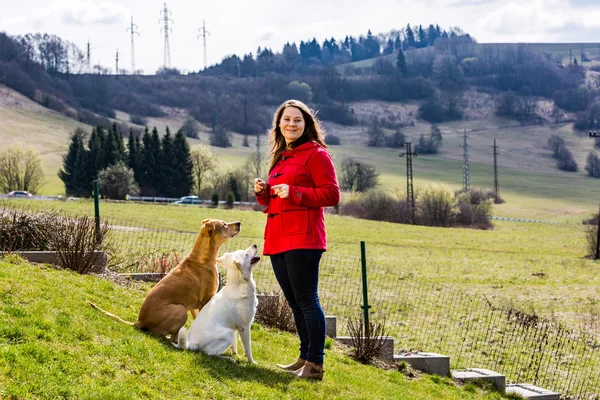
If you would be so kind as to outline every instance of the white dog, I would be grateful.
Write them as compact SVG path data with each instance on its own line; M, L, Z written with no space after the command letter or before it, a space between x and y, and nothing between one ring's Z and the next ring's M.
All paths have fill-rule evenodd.
M255 315L257 305L256 286L252 276L252 267L260 259L257 255L257 245L253 245L245 250L238 250L232 253L227 253L217 259L217 264L227 268L227 282L223 289L214 295L211 299L201 310L188 331L183 326L178 333L178 348L201 351L209 355L221 355L230 345L233 353L237 355L237 343L236 330L239 334L249 363L255 363L252 357L250 337L250 327Z

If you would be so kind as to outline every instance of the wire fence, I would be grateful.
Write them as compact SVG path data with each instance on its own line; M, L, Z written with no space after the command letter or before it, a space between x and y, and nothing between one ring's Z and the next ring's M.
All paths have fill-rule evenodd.
M514 309L496 306L485 297L472 295L451 286L430 282L399 271L397 266L367 261L370 313L370 320L378 324L385 321L388 334L394 337L396 353L423 351L442 353L451 356L451 368L487 368L506 375L508 383L528 383L561 393L563 399L600 400L600 343L591 336L566 328L559 323ZM198 233L151 226L140 226L137 221L115 218L106 218L112 229L102 245L109 254L109 267L116 272L166 272L188 253ZM338 335L348 335L347 320L362 315L362 301L361 258L327 252L323 256L320 266L319 294L326 314L338 317ZM252 269L259 292L271 293L280 291L267 256ZM255 244L261 247L262 238L236 237L222 245L220 254ZM161 262L147 262L153 257Z

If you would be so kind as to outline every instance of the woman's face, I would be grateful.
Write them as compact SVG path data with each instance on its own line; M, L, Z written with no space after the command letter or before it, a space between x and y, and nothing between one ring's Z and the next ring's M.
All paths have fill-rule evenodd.
M283 111L281 118L279 122L279 126L280 130L286 141L286 145L291 143L295 141L302 136L305 128L305 121L301 112L298 108L287 106Z

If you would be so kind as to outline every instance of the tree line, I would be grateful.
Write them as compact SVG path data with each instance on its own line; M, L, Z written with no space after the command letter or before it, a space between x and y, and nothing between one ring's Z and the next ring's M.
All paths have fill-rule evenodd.
M192 159L189 146L182 129L173 136L167 126L165 135L161 138L156 127L150 132L147 126L141 137L130 131L127 149L120 131L113 125L108 131L100 126L94 127L85 147L86 133L80 129L72 136L67 154L63 158L63 167L59 172L59 177L64 182L66 195L82 197L90 197L92 193L92 182L100 177L127 187L117 193L130 194L138 188L143 195L174 197L180 197L191 193L194 183ZM113 174L119 173L123 180L114 179L102 171L109 171ZM133 179L127 180L128 172Z

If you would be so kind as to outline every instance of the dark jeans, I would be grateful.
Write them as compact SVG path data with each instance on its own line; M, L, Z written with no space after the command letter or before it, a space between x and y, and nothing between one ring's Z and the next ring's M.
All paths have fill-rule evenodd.
M323 364L325 335L325 316L318 297L318 280L319 264L323 251L305 249L301 250L292 250L274 255L270 257L276 278L288 303L292 309L300 341L300 358L321 365Z

